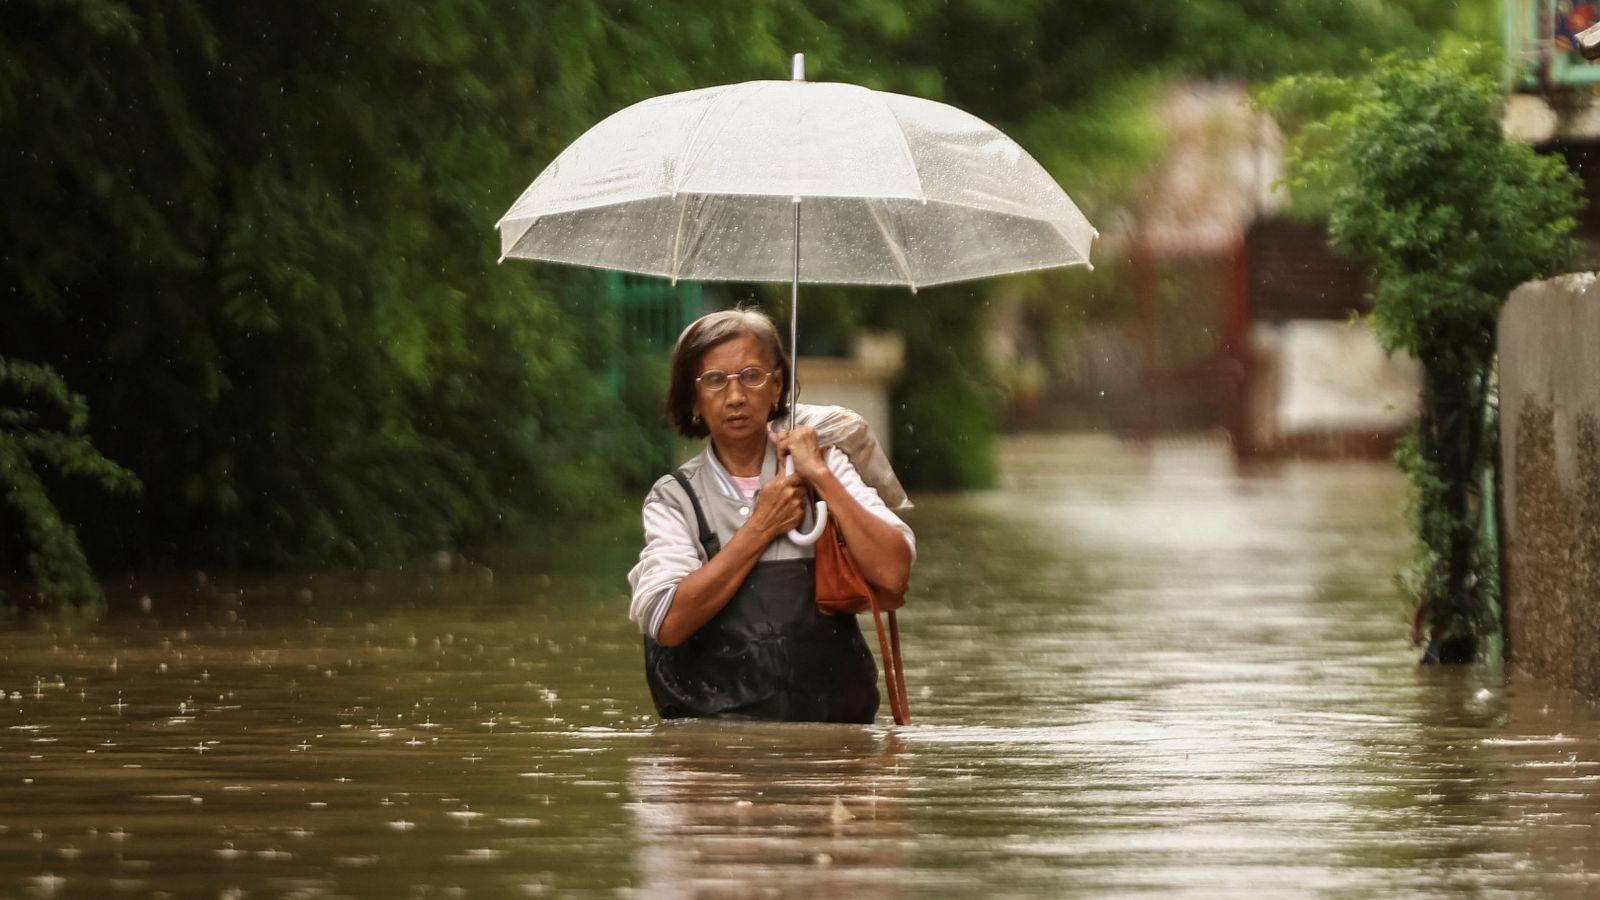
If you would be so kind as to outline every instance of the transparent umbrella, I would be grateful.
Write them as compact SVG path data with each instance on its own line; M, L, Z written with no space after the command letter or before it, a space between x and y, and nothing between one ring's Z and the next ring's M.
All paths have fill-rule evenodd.
M578 138L539 175L498 223L504 258L525 258L640 273L672 279L791 282L790 346L796 342L799 282L923 287L1010 273L1089 263L1089 247L1097 233L1069 197L1025 150L983 120L944 104L843 83L807 82L797 53L792 81L755 81L672 94L643 101L611 115ZM819 509L817 526L803 538L820 533L826 510ZM797 386L790 380L791 417Z

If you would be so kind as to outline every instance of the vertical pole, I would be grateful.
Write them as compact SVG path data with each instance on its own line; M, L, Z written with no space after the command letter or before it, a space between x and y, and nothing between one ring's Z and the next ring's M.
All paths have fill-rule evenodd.
M796 425L796 408L798 381L798 353L797 336L798 294L800 263L800 197L796 195L793 199L794 215L793 240L793 262L791 292L790 350L791 356L791 369L789 383L789 430L793 431ZM797 82L805 82L804 54L797 53L792 56L791 79Z
M797 338L798 294L800 263L800 224L801 206L799 197L795 197L793 201L794 219L793 242L793 263L791 289L791 306L790 337L791 369L789 383L789 431L794 430L796 423L796 405L798 381L798 353Z

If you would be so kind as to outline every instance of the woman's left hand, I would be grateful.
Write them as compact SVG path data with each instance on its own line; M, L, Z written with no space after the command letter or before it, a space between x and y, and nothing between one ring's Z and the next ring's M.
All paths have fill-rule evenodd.
M814 485L831 473L824 458L823 451L819 448L816 431L810 426L800 425L791 431L771 434L771 439L777 446L780 462L786 456L793 458L796 473L807 482Z
M818 498L827 502L831 522L837 523L841 535L849 544L863 575L875 586L886 591L904 593L907 587L911 562L911 547L899 531L869 510L851 495L827 464L824 449L819 448L817 434L812 427L798 426L791 432L771 434L778 449L781 472L782 458L786 452L793 458L796 474L814 490Z

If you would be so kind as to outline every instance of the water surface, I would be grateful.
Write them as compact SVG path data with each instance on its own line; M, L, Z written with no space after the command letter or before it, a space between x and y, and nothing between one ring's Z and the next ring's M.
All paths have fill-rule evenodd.
M1406 555L1402 480L1385 464L1295 464L1241 474L1219 444L1195 443L1129 450L1107 441L1036 437L1007 444L1001 490L920 499L911 520L922 552L902 624L915 725L909 728L655 723L621 579L634 548L604 532L576 537L555 569L479 568L276 582L136 585L150 606L88 627L21 626L0 633L0 897L1030 896L1179 895L1586 895L1600 872L1600 724L1592 705L1497 669L1417 669L1390 576Z

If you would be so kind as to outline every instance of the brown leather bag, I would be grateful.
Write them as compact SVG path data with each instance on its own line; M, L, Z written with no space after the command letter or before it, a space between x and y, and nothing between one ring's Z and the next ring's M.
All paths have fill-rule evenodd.
M816 601L822 612L830 614L856 614L872 610L879 641L886 691L894 723L908 726L910 720L895 611L905 604L905 594L884 592L874 589L862 574L834 521L830 518L815 545ZM883 619L885 612L888 619L887 635Z

